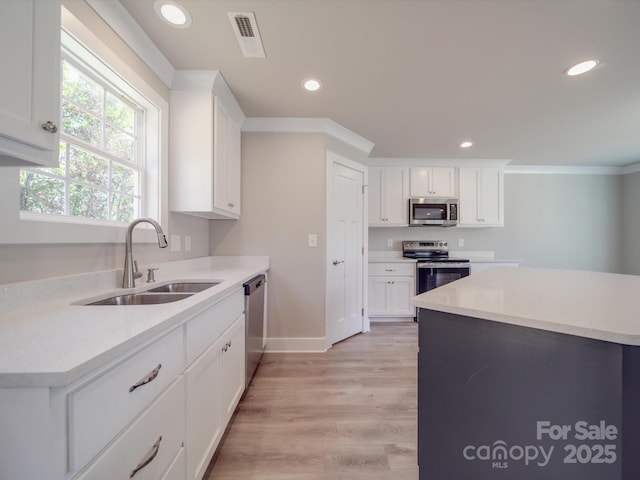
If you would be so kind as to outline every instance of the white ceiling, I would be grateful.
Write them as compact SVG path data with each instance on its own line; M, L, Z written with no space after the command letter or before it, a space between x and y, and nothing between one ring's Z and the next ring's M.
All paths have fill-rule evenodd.
M371 156L411 158L470 158L511 159L511 165L555 165L620 166L640 163L640 0L177 0L190 11L194 21L188 29L172 28L155 15L152 0L120 0L124 6L176 69L220 69L247 117L322 117L331 119L376 144ZM263 59L244 59L226 14L231 11L255 12L267 57ZM595 57L603 62L598 69L580 77L566 77L562 72L576 62ZM313 94L302 92L301 81L311 75L320 79L324 88ZM463 151L457 145L467 138L475 142L473 148Z

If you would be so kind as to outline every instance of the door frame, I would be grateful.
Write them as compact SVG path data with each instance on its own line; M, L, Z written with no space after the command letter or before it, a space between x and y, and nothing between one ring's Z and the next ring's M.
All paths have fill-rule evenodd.
M367 286L368 270L368 166L345 157L331 150L327 150L326 159L326 227L325 266L325 349L332 348L334 335L332 324L328 314L328 305L331 300L329 297L328 278L327 272L330 267L329 242L332 237L333 214L332 203L334 164L340 165L357 171L363 174L362 230L362 241L363 249L362 266L360 274L362 283L362 305L363 311L361 332L370 332L370 322L368 314L368 290Z

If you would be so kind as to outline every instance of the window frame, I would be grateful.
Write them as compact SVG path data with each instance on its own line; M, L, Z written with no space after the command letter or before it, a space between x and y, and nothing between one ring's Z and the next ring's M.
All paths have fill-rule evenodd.
M72 22L71 28L62 27L61 43L65 53L71 51L71 55L104 75L107 81L112 82L119 88L122 83L124 93L146 110L146 131L140 133L145 163L145 186L141 191L141 209L139 216L154 218L168 230L168 187L165 173L168 169L168 92L159 92L142 76L97 36L78 22ZM94 220L88 221L82 218L25 212L20 211L19 167L6 167L0 177L0 218L7 227L0 230L0 244L72 244L121 243L124 239L128 223ZM151 229L142 228L134 237L135 243L151 243L157 240Z
M111 208L111 195L116 193L110 183L108 188L93 185L70 177L69 166L70 149L75 148L105 159L109 164L109 175L114 164L122 165L135 171L137 176L137 184L135 188L135 194L124 194L134 199L134 219L146 211L145 204L146 164L147 164L143 140L147 130L146 120L148 104L141 106L133 100L117 86L108 81L101 72L97 72L87 65L70 49L63 44L60 61L60 71L62 77L64 69L63 62L83 75L102 89L102 103L104 107L108 95L114 96L135 111L135 136L134 157L132 162L122 159L111 153L104 145L106 141L107 120L105 110L99 118L102 123L103 147L97 147L71 135L61 130L59 144L65 144L65 171L63 176L51 171L51 167L23 167L23 171L30 171L42 176L62 181L65 185L65 197L64 214L49 213L45 214L21 209L21 217L25 219L34 218L35 220L47 218L55 222L64 219L76 223L115 225L128 225L129 222L121 222L116 220L92 218L72 215L70 211L70 191L72 184L79 184L106 192L109 197L109 207ZM77 107L93 116L93 112L86 111L81 105ZM61 102L65 101L61 94Z

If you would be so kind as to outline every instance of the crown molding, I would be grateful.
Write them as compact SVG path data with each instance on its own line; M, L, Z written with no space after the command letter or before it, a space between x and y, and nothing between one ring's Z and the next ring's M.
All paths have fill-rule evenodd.
M619 175L623 174L623 167L591 166L556 166L518 165L514 165L505 167L505 174L548 174L587 175Z
M380 166L433 167L504 167L512 160L506 159L488 159L448 158L444 159L432 158L415 158L371 157L364 162L370 166Z
M119 0L85 0L114 32L124 40L129 46L147 65L161 80L161 81L170 88L175 70L172 65L148 36L120 2Z
M628 174L640 172L640 163L637 163L637 164L625 166L626 167L622 167L622 174Z
M335 138L369 155L375 144L346 128L327 118L298 118L252 117L248 117L242 126L242 132L259 133L323 133Z

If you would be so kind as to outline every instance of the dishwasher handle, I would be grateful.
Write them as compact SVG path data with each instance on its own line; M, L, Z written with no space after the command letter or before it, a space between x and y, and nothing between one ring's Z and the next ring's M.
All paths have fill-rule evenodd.
M264 286L266 283L266 279L265 275L261 274L253 278L244 284L245 296L251 295L257 290Z

